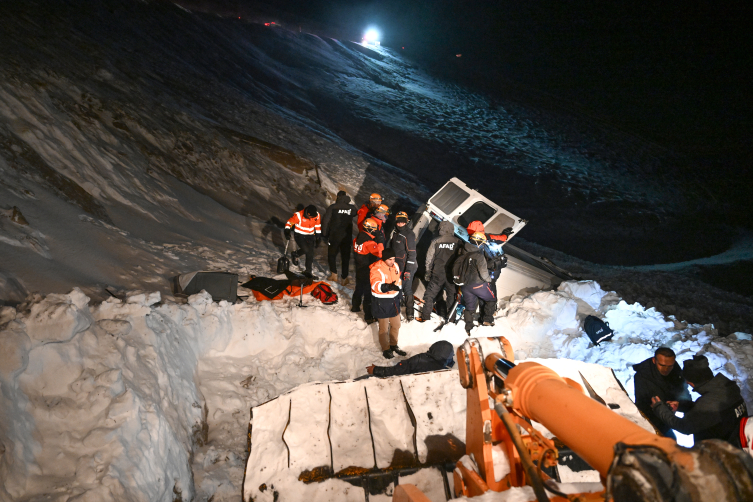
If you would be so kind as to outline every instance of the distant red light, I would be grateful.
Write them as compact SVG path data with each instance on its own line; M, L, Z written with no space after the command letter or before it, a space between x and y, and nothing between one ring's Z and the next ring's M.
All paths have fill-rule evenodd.
M264 23L265 26L270 26L270 23Z
M462 54L456 54L456 57L462 57Z

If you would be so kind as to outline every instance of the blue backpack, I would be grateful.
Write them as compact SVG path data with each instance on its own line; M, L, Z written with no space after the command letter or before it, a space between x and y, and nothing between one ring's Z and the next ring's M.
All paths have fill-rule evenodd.
M614 333L607 323L596 317L590 315L585 318L583 325L583 328L586 333L595 346L598 346L600 342L612 340Z

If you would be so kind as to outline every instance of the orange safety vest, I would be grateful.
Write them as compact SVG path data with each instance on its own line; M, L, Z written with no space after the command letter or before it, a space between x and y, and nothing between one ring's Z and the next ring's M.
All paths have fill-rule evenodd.
M402 282L400 278L400 272L399 267L396 263L390 268L382 259L370 265L370 276L371 292L374 297L383 298L393 298L398 295L399 291L394 291L382 292L380 288L382 284L389 283L395 283L397 286L402 287Z
M304 211L302 210L295 213L286 223L285 228L288 229L294 227L295 232L304 235L312 235L321 233L320 215L318 215L314 218L308 218L304 217Z

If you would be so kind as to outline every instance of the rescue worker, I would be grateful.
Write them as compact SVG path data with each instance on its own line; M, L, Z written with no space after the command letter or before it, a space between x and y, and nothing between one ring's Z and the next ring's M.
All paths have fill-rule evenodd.
M501 244L507 241L512 233L514 233L512 227L508 227L499 234L486 234L487 241ZM469 237L476 232L485 232L483 224L481 221L476 220L471 222L466 229Z
M376 193L372 193L369 200L368 204L363 204L361 208L357 212L357 225L359 230L363 230L362 226L364 221L368 218L372 217L377 207L381 205L383 200L380 194Z
M507 257L504 252L502 245L509 237L513 232L511 227L507 227L501 234L485 234L487 239L486 244L482 246L485 258L487 262L488 272L491 279L489 284L495 299L498 298L496 283L500 275L501 271L507 264ZM466 229L469 236L476 232L484 232L484 227L481 221L476 220L470 223ZM490 315L482 315L483 326L494 326L494 319L493 315L497 308L496 299L494 307ZM482 299L479 303L479 309L485 309L485 303Z
M312 267L314 255L314 249L319 245L321 238L321 229L320 216L315 205L309 205L304 209L295 213L285 224L284 233L287 240L291 240L291 228L295 234L295 239L298 249L290 254L293 264L298 265L298 258L305 253L305 269L304 274L308 277L312 277Z
M359 312L363 303L365 321L370 324L374 322L371 306L372 296L370 292L370 280L369 276L370 272L369 267L381 257L384 249L384 242L378 242L377 239L381 239L381 235L377 231L377 222L368 217L363 223L363 229L353 241L353 245L355 256L356 278L356 284L352 299L352 312Z
M370 287L373 298L371 307L373 317L377 319L379 324L379 342L383 352L383 356L388 359L393 358L395 353L401 356L408 355L397 346L400 324L400 305L402 282L400 278L401 272L395 261L395 252L391 249L385 249L382 253L381 259L370 265Z
M415 355L391 367L383 367L372 365L367 367L368 374L380 377L402 375L435 371L452 368L455 363L453 356L454 352L453 346L449 341L441 340L433 343L427 352Z
M714 375L709 367L708 358L696 355L692 359L684 362L682 374L684 378L693 389L701 395L684 414L683 418L677 417L672 409L657 396L652 398L652 405L654 413L671 428L685 434L693 434L695 443L708 439L718 439L726 441L741 449L740 427L742 419L747 417L747 408L739 387L736 383L720 373Z
M427 286L424 296L424 304L420 317L416 319L419 323L429 320L437 297L443 290L446 294L446 309L452 305L456 291L454 283L449 279L449 275L446 269L448 261L455 256L460 241L454 234L454 225L448 221L442 221L439 225L439 236L432 240L427 251L425 279Z
M418 266L416 259L416 252L415 235L409 221L408 215L404 212L398 212L395 222L395 228L392 232L389 241L388 247L395 251L396 258L396 262L402 272L402 278L403 287L402 292L405 304L406 321L411 322L414 318L414 302L412 286L413 278Z
M667 347L661 347L655 350L654 356L632 366L635 371L634 386L635 404L645 417L663 436L677 439L671 428L654 414L652 407L652 397L657 396L675 411L685 412L692 404L692 399L688 390L687 383L683 377L681 367L676 361L676 356L673 350Z
M476 232L470 236L470 242L465 243L457 259L470 260L468 273L465 279L465 283L461 288L463 299L466 307L463 314L466 332L469 336L474 324L474 316L479 298L485 302L483 317L488 318L493 316L496 303L496 298L489 285L491 279L489 275L486 260L480 246L486 243L486 235L482 232Z
M328 262L330 273L327 281L337 281L337 265L336 260L339 252L341 263L341 284L347 285L348 281L350 258L352 243L352 231L353 219L357 211L346 192L341 190L337 195L336 202L328 207L322 221L322 232L328 244Z

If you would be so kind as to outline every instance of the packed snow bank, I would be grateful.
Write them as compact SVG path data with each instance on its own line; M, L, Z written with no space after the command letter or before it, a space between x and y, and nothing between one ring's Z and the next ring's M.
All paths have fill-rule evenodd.
M237 500L241 492L250 408L311 381L345 380L365 374L368 364L391 364L381 357L375 327L348 310L350 290L338 287L339 304L327 308L309 296L303 298L308 308L296 308L297 298L277 302L215 303L204 293L190 297L187 304L178 304L155 293L131 292L124 301L113 298L94 307L78 289L66 295L51 295L15 309L7 307L0 309L0 456L0 494L14 499L53 494L63 497L104 500L172 500L179 491L183 499ZM672 346L681 362L699 351L708 357L712 368L739 382L746 400L751 403L750 371L753 366L753 348L746 333L720 339L712 326L688 325L636 304L628 305L613 293L604 293L595 281L566 282L557 290L515 297L501 307L494 327L475 327L473 336L506 336L513 345L517 361L530 358L568 358L611 367L631 395L633 390L631 365L651 356L657 346ZM403 324L399 343L410 355L426 350L436 339L445 339L457 346L466 339L462 323L433 332L439 321L433 318L430 322ZM613 341L594 348L580 328L582 319L591 313L605 318L616 333Z

